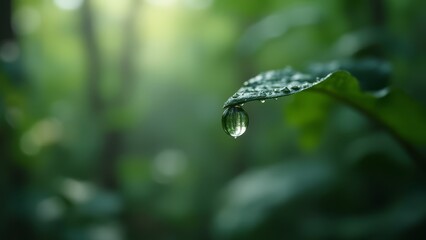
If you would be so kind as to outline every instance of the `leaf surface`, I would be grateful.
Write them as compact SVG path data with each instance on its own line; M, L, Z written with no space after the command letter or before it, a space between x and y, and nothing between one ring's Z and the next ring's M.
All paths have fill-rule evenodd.
M398 90L387 88L382 89L373 93L361 91L359 80L358 80L348 72L340 70L330 73L324 77L321 77L295 71L289 67L281 70L275 70L262 73L246 81L240 89L225 102L224 108L257 100L261 101L290 95L306 91L314 91L326 94L356 109L387 130L403 145L407 142L425 146L426 144L426 112L424 107L404 93Z

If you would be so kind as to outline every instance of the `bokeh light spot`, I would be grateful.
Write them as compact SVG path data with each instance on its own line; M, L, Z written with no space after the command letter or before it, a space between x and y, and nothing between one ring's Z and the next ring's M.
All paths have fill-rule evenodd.
M13 62L17 60L19 58L20 54L20 48L18 44L14 41L7 41L0 45L0 59L5 62Z
M175 0L146 0L146 2L152 5L167 7L168 6L172 6L176 4L178 2Z
M41 21L41 17L39 12L36 8L28 6L24 6L19 8L13 12L12 27L15 33L19 35L25 35L33 33L39 28Z
M82 6L83 0L54 0L55 5L59 8L63 10L73 10L77 9Z
M185 6L191 9L200 10L209 8L212 5L213 1L214 0L184 0L184 2Z

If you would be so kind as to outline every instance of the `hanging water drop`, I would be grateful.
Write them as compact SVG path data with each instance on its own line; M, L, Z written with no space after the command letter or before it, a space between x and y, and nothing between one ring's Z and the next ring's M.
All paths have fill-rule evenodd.
M249 123L249 119L248 115L241 106L233 106L228 108L223 112L222 119L222 126L225 132L229 135L235 138L239 137L240 136L245 132L247 128Z
M265 100L260 100L261 103L265 103Z

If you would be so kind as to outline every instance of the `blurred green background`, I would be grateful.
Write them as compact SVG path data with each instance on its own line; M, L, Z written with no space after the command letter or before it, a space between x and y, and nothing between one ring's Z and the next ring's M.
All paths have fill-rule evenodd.
M392 68L391 84L426 105L426 73L426 1L374 0L351 1L347 0L251 0L1 0L0 8L0 239L118 240L123 239L426 239L426 181L405 152L388 134L354 110L321 95L293 96L265 103L249 103L244 106L250 116L250 127L244 135L236 140L226 135L221 128L222 105L247 79L262 71L290 66L302 71L309 63L339 59L371 57L386 60ZM417 146L418 150L425 153L425 146Z

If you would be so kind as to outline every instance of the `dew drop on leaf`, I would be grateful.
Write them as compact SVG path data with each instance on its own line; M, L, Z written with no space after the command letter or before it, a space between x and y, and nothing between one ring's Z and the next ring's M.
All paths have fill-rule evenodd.
M291 90L287 87L285 87L281 89L282 92L287 93L291 92Z
M222 126L225 132L229 135L235 138L239 137L240 136L245 132L247 128L249 123L249 119L248 115L242 107L238 106L232 106L230 107L225 109L225 110L222 116Z
M261 103L265 103L265 100L260 100Z

